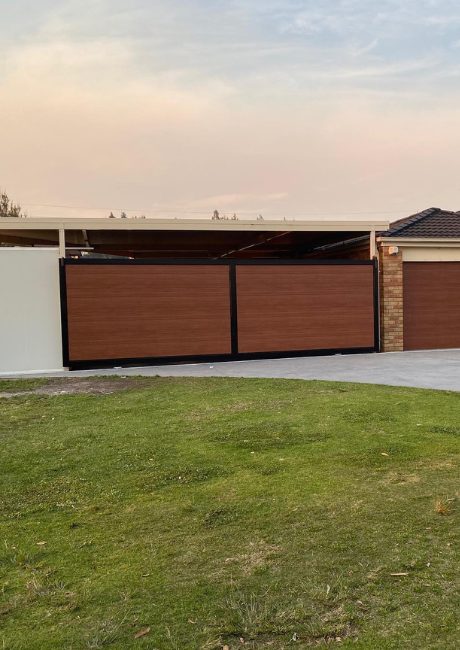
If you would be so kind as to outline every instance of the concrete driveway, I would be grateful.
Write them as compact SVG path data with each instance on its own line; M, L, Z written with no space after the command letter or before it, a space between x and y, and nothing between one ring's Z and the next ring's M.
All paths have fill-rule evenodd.
M339 355L315 357L287 358L272 360L225 362L210 364L192 364L83 371L73 372L71 376L87 377L97 375L191 376L202 377L208 376L311 379L379 384L460 391L460 349L450 350L425 351L373 354ZM51 373L45 376L70 376L64 373Z

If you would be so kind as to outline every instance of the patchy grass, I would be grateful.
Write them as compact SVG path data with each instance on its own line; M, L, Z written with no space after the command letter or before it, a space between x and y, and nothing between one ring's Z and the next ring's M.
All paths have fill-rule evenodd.
M458 503L460 398L459 394L384 387L284 380L198 379L130 379L113 387L114 380L94 379L97 390L67 390L65 379L46 392L47 381L0 382L0 391L23 393L0 401L1 480L0 595L0 640L4 649L54 649L145 648L160 650L298 648L337 646L359 648L458 648Z

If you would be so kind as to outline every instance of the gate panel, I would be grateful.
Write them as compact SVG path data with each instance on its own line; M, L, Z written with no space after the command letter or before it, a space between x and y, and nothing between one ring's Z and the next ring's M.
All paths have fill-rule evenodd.
M237 265L238 325L238 348L240 353L322 350L376 349L374 267L372 263L358 263L353 264L245 265Z
M404 318L404 350L425 349L460 348L460 262L405 262L403 266Z
M227 265L149 264L117 264L105 260L103 264L65 263L67 305L68 353L70 366L74 362L192 356L231 354L231 344L229 270Z

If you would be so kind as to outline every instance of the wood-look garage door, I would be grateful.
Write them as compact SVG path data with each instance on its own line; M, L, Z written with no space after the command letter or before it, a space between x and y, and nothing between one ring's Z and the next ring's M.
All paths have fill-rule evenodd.
M460 348L460 262L406 262L403 266L404 287L404 346L405 350L448 348Z
M261 356L278 356L323 351L372 351L379 345L376 326L375 267L372 262L276 261L248 262L232 260L183 262L132 260L90 260L65 260L61 269L64 354L64 363L73 369L111 364L178 361L183 360L238 359Z
M99 265L87 264L66 264L64 268L67 299L68 358L70 365L85 361L93 361L212 355L222 355L231 353L229 279L228 266L184 265L110 264Z
M292 351L373 348L375 344L374 299L373 293L374 271L372 264L335 265L331 264L305 265L286 265L281 266L267 265L237 266L238 348L240 353L273 352L288 350Z

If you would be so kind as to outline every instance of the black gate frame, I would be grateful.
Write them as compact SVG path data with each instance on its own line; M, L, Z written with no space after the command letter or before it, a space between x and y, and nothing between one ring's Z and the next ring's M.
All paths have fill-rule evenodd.
M378 260L300 259L246 259L196 259L170 258L166 259L62 258L60 262L60 286L63 365L71 370L81 370L123 366L162 365L184 363L231 361L241 360L272 359L286 357L319 356L323 355L371 353L380 351ZM127 266L140 265L158 266L173 265L221 265L228 266L229 272L230 302L231 354L179 356L107 359L93 360L69 360L69 349L66 273L65 268L70 265L123 265ZM373 266L374 345L370 347L304 350L285 350L273 352L243 353L238 352L238 326L236 269L237 265L292 265L360 265Z

